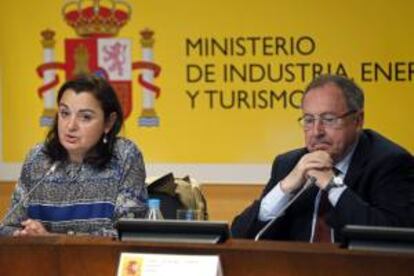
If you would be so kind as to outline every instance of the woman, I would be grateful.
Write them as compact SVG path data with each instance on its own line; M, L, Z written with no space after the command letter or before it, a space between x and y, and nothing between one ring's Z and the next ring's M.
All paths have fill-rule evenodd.
M54 125L48 134L45 143L37 146L32 149L25 160L19 180L12 198L12 207L9 216L4 219L4 225L0 230L4 234L19 236L47 235L53 233L88 233L96 235L115 236L114 224L119 217L143 217L146 210L147 191L145 185L145 169L142 155L133 142L116 136L120 130L123 122L122 110L114 90L105 80L92 76L81 76L64 84L58 92L58 113Z

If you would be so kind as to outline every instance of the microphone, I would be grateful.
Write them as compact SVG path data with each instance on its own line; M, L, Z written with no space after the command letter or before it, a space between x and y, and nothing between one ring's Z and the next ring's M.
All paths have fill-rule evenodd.
M58 163L56 160L48 170L34 186L30 189L28 193L23 195L21 199L6 215L1 221L0 223L0 227L1 229L4 225L4 224L11 216L17 209L21 205L25 203L29 198L30 195L37 189L39 185L43 183L44 179L55 171L57 167Z
M281 209L279 211L275 216L275 217L270 220L258 233L255 237L253 241L258 241L263 235L274 223L280 216L282 214L303 194L306 190L316 183L316 178L312 176L310 176L306 181L304 185L298 193Z

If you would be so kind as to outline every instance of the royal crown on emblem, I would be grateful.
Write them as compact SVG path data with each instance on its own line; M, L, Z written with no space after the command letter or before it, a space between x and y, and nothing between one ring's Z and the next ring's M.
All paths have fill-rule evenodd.
M69 26L73 27L78 35L83 37L108 36L116 36L120 29L126 24L130 17L131 13L131 7L126 2L118 0L70 0L63 6L62 11L64 19Z

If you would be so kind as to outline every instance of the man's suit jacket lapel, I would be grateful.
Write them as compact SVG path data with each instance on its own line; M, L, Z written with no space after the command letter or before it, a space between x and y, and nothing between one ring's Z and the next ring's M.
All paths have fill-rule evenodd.
M344 181L347 186L351 188L355 189L358 183L358 179L363 172L367 163L369 154L369 142L367 136L362 132L359 138L358 144L353 155L347 172Z

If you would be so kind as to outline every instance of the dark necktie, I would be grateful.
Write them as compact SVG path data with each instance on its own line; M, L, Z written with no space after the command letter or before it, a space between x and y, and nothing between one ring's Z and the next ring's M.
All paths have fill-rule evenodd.
M315 227L314 240L314 242L326 242L330 243L331 242L331 238L330 227L327 225L326 220L326 215L331 207L330 203L328 199L328 193L324 191L321 191L321 195L318 210L318 214Z
M328 242L328 243L332 242L331 239L331 230L329 226L326 222L326 216L328 212L332 207L329 201L327 192L322 190L319 204L318 209L318 214L315 227L314 240L314 242ZM334 174L337 176L341 173L338 169L334 167L333 170L334 170Z

